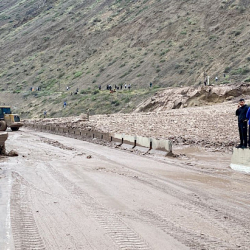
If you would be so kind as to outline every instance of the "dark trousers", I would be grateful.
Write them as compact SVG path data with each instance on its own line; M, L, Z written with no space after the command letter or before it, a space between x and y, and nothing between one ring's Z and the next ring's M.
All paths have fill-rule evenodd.
M249 126L249 137L248 144L250 148L250 124Z
M239 130L240 140L240 145L248 147L247 146L247 120L246 122L242 122L238 123Z

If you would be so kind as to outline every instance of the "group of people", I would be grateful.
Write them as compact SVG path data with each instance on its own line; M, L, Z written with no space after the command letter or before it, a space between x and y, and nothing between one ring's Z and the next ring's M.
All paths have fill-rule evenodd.
M71 95L74 95L72 94L77 95L78 94L79 88L78 89L77 87L75 92L71 92ZM70 88L68 85L66 88L67 92Z
M116 85L114 86L114 90L111 85L107 85L106 89L110 91L112 91L113 89L113 91L121 89L119 90L122 90L123 86L121 83L120 87ZM127 87L129 91L131 88L131 84L125 84L124 87L124 89L127 89ZM101 84L99 87L99 90L101 90Z
M131 84L124 84L124 87L123 84L119 85L121 86L114 85L114 87L113 89L111 85L107 85L106 89L110 91L110 93L112 93L119 89L122 90L123 88L126 89L130 90L131 88ZM77 88L75 92L72 92L71 91L71 96L74 93L74 95L78 94L79 90L79 88ZM63 108L66 108L67 104L67 103L65 100L63 103ZM43 115L45 119L47 116L47 111L44 111ZM69 91L71 87L67 85L66 90ZM41 89L40 85L37 89L37 91L40 91ZM150 82L150 89L152 86L152 82ZM99 88L100 91L101 89L101 85L97 88ZM31 87L30 90L33 91L33 87Z
M39 86L35 88L34 87L30 87L30 91L41 91L41 87Z
M238 116L238 124L240 139L240 144L236 147L239 148L247 148L248 145L250 148L250 107L247 106L244 99L240 99L238 104L238 108L236 111L236 116ZM249 123L249 140L247 140L247 129Z

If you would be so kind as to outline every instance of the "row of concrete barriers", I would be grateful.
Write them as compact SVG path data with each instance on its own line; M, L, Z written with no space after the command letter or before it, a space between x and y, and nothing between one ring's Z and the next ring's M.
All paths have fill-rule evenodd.
M133 148L138 147L143 147L149 150L159 150L167 153L167 155L172 155L172 143L170 140L158 139L151 138L139 136L132 136L123 134L119 134L115 133L114 134L96 131L92 131L76 128L69 128L61 126L49 125L25 124L25 126L30 127L36 129L40 131L45 131L66 136L72 137L77 139L94 138L110 142L113 142L120 146L124 144L129 145ZM250 173L250 149L240 149L234 148L233 154L230 167L235 170L242 171ZM7 139L6 135L4 135L3 138Z
M158 139L151 138L139 136L133 136L122 134L112 133L114 134L90 130L92 131L76 128L70 128L61 126L49 125L29 124L25 124L26 127L30 127L37 130L51 132L57 134L64 135L78 139L90 138L94 138L102 140L116 143L117 145L121 145L126 144L131 145L133 149L138 146L146 148L149 150L158 150L167 152L167 155L172 154L172 143L170 140Z

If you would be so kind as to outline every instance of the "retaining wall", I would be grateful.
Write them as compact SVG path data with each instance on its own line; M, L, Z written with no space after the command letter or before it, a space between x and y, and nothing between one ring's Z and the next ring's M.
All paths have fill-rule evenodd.
M168 153L168 154L172 154L172 142L168 140L158 139L139 136L132 136L123 134L99 132L100 131L92 131L76 128L69 128L61 126L49 125L26 124L24 126L43 131L51 132L53 133L71 137L78 139L94 138L110 142L118 143L116 145L129 144L134 148L137 146L145 147L145 148L164 151Z
M233 155L232 155L230 167L235 170L250 173L250 150L249 148L245 149L238 148L234 148L233 151Z

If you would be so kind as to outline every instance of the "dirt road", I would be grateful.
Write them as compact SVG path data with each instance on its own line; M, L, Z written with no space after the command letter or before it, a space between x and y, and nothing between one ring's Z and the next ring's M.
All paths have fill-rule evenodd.
M0 195L1 199L0 208L0 249L6 250L11 249L51 249L55 250L78 249L96 249L100 250L125 249L160 249L249 249L250 243L250 182L249 175L234 172L229 167L230 154L207 152L190 148L175 150L182 154L177 158L166 158L154 155L142 156L123 150L110 148L60 136L23 129L17 132L10 132L6 150L15 150L19 153L18 157L0 159Z

